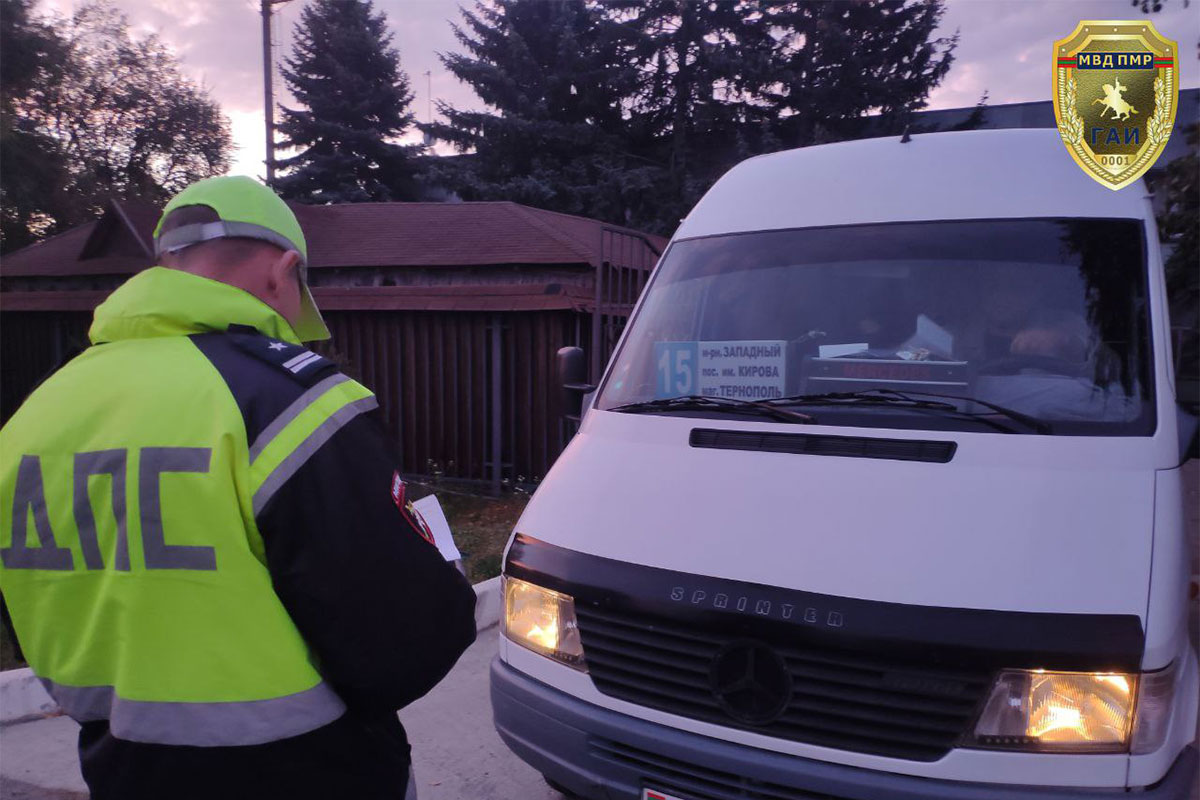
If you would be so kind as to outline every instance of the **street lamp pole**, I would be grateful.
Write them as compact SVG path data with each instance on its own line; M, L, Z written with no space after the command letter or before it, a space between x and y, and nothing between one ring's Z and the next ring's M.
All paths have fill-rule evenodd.
M270 186L274 185L275 161L273 82L273 63L270 21L273 6L282 4L290 0L261 0L263 64L264 78L264 98L266 183Z

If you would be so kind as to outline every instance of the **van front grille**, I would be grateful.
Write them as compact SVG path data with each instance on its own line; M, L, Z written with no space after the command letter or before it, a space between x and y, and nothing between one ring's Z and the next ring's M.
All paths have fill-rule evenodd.
M960 740L975 716L990 682L990 673L949 670L888 658L886 646L870 654L801 641L793 635L745 640L676 620L578 603L576 609L588 671L599 692L632 703L707 722L750 730L770 736L827 747L917 761L932 761L941 758ZM740 695L724 691L731 677L720 673L744 668L764 681L761 691L744 689Z

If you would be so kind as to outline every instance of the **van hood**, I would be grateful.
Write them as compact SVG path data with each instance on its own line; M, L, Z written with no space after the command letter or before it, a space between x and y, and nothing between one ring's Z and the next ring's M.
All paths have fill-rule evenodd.
M1127 444L1074 438L1066 449L1062 437L821 428L819 433L958 442L950 463L920 463L891 460L708 449L688 446L693 427L779 431L779 426L669 416L590 412L584 426L552 469L517 525L518 532L565 548L630 563L841 597L928 606L1039 612L1137 615L1145 625L1150 568L1154 491L1153 470L1112 467L1125 461L1095 455ZM1075 452L1080 463L1061 464L1063 451Z

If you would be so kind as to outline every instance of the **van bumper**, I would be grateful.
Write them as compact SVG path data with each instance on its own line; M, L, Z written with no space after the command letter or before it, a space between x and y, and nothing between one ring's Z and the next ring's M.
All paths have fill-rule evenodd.
M560 785L589 800L639 800L643 786L679 795L728 800L759 797L804 799L818 796L832 800L1071 800L1125 796L1125 788L1107 789L1008 785L936 780L874 771L775 753L706 737L621 714L585 702L535 680L501 662L498 656L491 664L490 677L495 726L503 741L523 760ZM1137 793L1139 800L1187 800L1197 767L1197 750L1190 746L1183 751L1163 780ZM766 793L754 793L754 785L772 784Z

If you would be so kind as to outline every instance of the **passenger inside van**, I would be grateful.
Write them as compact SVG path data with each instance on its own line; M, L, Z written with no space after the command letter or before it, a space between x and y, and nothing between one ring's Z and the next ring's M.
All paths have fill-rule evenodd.
M1060 362L1068 369L1082 367L1088 361L1089 353L1090 328L1081 316L1069 311L1046 310L1033 313L1024 328L1013 336L1008 351L1014 356L1047 358Z

